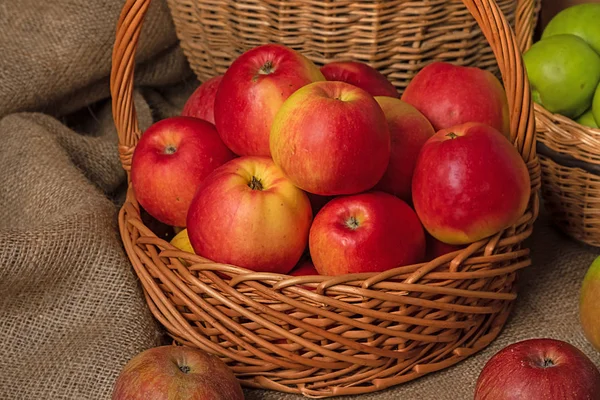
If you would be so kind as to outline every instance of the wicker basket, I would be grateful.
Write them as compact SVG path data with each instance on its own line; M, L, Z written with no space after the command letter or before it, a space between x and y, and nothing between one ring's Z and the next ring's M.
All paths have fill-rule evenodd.
M158 238L142 221L139 207L130 184L125 203L119 214L119 226L124 246L142 286L151 312L178 344L193 346L218 355L226 362L245 386L323 397L372 392L405 382L452 365L483 349L499 334L509 315L517 295L516 283L518 270L530 265L529 249L523 247L523 241L530 236L538 214L540 173L535 144L534 117L529 87L514 34L502 12L492 0L463 0L493 49L506 89L511 117L511 139L529 167L533 191L527 210L515 225L488 239L477 242L464 249L422 264L402 266L382 273L358 274L337 277L315 276L297 277L268 273L256 273L235 266L219 264L195 255L177 250L165 240ZM119 149L124 169L129 171L132 153L140 135L133 100L134 55L144 16L151 0L126 0L118 25L111 78L114 118L120 141Z
M278 42L299 51L318 65L334 60L350 60L366 62L378 69L401 91L418 71L432 61L445 61L460 65L476 65L500 76L493 52L468 10L460 0L387 0L248 0L240 1L218 0L167 0L169 5L182 47L194 71L201 81L224 72L235 58L252 47L269 42ZM532 38L530 28L538 15L540 0L495 0L515 30L520 49Z
M542 195L545 207L555 224L564 232L573 238L590 245L600 247L600 130L583 126L564 116L551 113L542 106L535 104L535 109L538 149L542 172Z

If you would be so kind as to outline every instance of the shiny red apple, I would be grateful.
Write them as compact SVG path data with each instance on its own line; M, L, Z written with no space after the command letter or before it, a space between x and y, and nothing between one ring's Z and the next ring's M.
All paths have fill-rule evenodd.
M484 123L493 127L508 137L510 136L510 124L507 98L503 87L499 80L490 72L481 68L456 65L445 62L432 62L420 70L409 83L403 93L401 99L417 108L431 123L436 131L469 122L477 122Z
M148 213L159 221L172 226L185 227L187 212L193 197L201 182L217 167L234 158L234 154L223 143L213 125L206 121L190 117L177 116L158 121L143 133L134 151L131 166L131 182L138 202Z
M479 123L466 123L438 132L425 143L419 155L412 180L412 193L414 208L425 228L433 237L445 243L456 245L467 244L491 236L512 225L524 214L530 197L530 180L527 167L519 153L510 141L497 130L485 124Z
M267 44L250 49L234 60L222 78L215 100L215 121L217 129L225 144L237 155L270 156L269 137L271 128L275 115L285 100L295 91L309 83L325 80L318 67L303 55L286 46L275 44Z
M564 341L548 338L537 338L520 341L507 346L498 352L486 363L477 380L474 400L593 400L600 399L600 373L592 361L578 348Z
M424 231L417 216L410 206L395 196L382 192L374 191L355 195L336 197L324 206L314 219L310 232L309 243L310 253L316 270L322 275L339 275L366 272L379 272L400 266L422 262L425 255L425 240Z

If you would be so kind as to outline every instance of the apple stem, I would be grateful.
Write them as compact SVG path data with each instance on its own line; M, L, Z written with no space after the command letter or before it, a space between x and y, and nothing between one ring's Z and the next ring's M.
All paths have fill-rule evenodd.
M454 139L458 137L459 136L452 132L449 133L445 135L451 139Z
M164 150L164 153L170 155L175 153L177 149L176 146L172 145L167 145Z
M356 217L352 216L351 217L347 219L346 224L347 227L353 230L357 229L359 227L359 223Z
M263 190L263 186L260 180L253 176L252 176L251 180L248 184L249 187L253 190Z

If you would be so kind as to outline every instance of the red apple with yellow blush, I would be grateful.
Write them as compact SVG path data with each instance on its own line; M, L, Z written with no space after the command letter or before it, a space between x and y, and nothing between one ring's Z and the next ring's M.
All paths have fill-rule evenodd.
M285 100L298 89L312 82L325 80L318 67L300 53L283 45L267 44L249 49L233 61L222 78L215 100L215 121L216 127L225 144L237 155L270 156L269 137L274 117Z
M214 171L201 185L190 206L187 219L188 236L195 253L217 262L231 264L255 271L287 274L299 261L307 246L309 230L312 220L311 205L306 194L294 185L269 157L243 156L230 161Z
M270 143L273 160L284 172L295 185L308 192L323 196L345 195L358 193L371 189L382 177L387 167L390 156L390 137L388 125L382 109L371 95L365 91L348 83L333 81L323 81L307 85L297 91L287 99L275 117L271 132Z
M395 195L410 204L412 201L411 190L412 178L417 158L422 147L429 138L433 136L435 132L432 126L422 113L408 103L396 98L381 96L374 97L383 110L389 127L391 142L390 162L382 178L374 188Z
M226 364L217 357L202 350L190 347L166 345L145 350L135 356L124 366L115 383L112 395L112 400L172 400L176 399L197 400L243 400L244 396L240 383Z

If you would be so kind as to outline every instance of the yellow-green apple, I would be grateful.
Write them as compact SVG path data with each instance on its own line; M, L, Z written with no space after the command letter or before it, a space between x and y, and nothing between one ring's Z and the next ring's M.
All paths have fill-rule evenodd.
M573 119L578 117L590 108L596 87L600 81L600 55L594 51L592 47L578 36L567 34L563 34L548 37L533 44L523 55L523 61L526 68L533 100L552 113L557 113Z
M576 4L571 0L568 7L564 8L554 16L552 18L545 27L542 33L541 39L544 40L550 37L565 34L572 34L578 36L587 42L596 52L600 54L600 18L600 5L597 1L581 0Z
M355 194L372 188L382 177L387 167L390 156L390 135L385 116L379 105L371 95L362 89L344 82L335 81L314 82L303 87L289 97L276 115L271 132L270 143L272 157L294 184L307 192L327 196Z
M474 400L514 400L518 399L537 400L584 400L598 399L600 394L600 373L592 361L579 349L571 344L564 341L550 338L532 338L513 343L500 350L489 359L480 373L476 383Z
M215 123L214 112L215 96L223 76L221 75L217 75L207 80L197 87L187 100L183 108L181 115L203 119L213 124Z
M185 227L187 212L193 197L200 183L217 167L234 158L234 154L225 146L213 125L206 121L191 117L175 116L156 122L143 133L134 151L131 164L131 182L138 202L148 213L161 222L172 226Z
M578 123L582 125L596 129L598 128L598 125L594 117L593 110L594 109L590 108L575 120ZM595 93L599 93L598 89Z
M202 184L193 200L188 213L187 226L189 239L196 253L216 262L232 264L256 271L265 272L288 273L300 259L307 245L309 229L312 221L311 205L306 194L292 183L270 158L255 156L242 156L227 163L215 170Z
M594 121L597 125L600 125L600 84L597 85L595 92L592 104L592 113ZM590 122L590 126L595 127L591 124Z
M426 230L435 238L445 243L454 245L467 244L491 236L515 223L524 213L530 198L530 180L526 164L510 141L497 130L483 123L466 123L452 128L441 130L429 139L422 148L417 161L412 183L412 193L415 210Z
M478 122L490 125L509 137L510 133L510 124L507 98L503 87L500 82L491 72L475 67L460 66L445 62L432 62L419 71L408 84L403 93L401 99L417 108L431 123L436 131L469 122Z
M240 383L225 363L216 357L202 350L189 347L167 345L151 348L143 351L135 356L124 366L114 385L112 396L112 400L173 400L177 399L196 400L243 400L244 396Z
M270 156L269 139L273 118L285 100L298 89L313 81L324 81L325 79L317 66L300 53L288 47L276 44L267 44L250 49L234 60L222 78L215 100L215 121L217 129L226 145L235 153L239 155Z
M597 257L589 267L581 286L579 302L579 316L581 325L585 336L595 349L600 351L600 257Z
M422 147L429 138L433 136L435 132L431 124L420 111L411 105L399 99L385 96L378 96L374 98L379 104L384 112L388 123L391 141L391 150L389 163L387 169L382 178L374 188L395 195L410 204L412 202L411 191L412 176L418 155Z
M361 88L369 93L373 96L388 96L398 98L399 94L397 90L394 86L384 75L374 68L365 63L354 61L340 61L326 64L319 69L328 81L342 81Z
M315 217L310 230L309 245L312 261L319 274L336 276L350 273L379 272L405 265L421 262L425 255L425 240L424 231L417 216L410 206L398 198L385 192L372 191L364 193L337 197L327 203Z
M194 251L189 240L187 229L184 229L179 232L170 240L170 244L171 244L178 249L184 251L191 253L194 253Z

